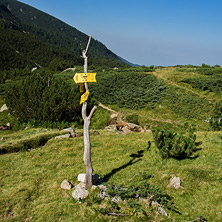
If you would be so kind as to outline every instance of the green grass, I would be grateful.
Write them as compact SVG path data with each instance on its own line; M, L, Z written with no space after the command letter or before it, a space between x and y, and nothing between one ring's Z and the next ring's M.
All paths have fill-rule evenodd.
M150 175L143 181L161 190L162 193L168 195L172 198L174 205L180 213L165 208L172 218L176 221L189 221L201 216L205 218L209 221L221 221L222 197L221 191L222 187L222 174L221 170L222 154L222 132L197 132L197 141L202 141L201 149L196 153L198 157L194 159L187 159L179 161L172 159L162 160L154 143L151 133L133 133L125 135L121 134L109 133L105 131L100 131L100 136L91 132L92 161L94 172L103 177L109 178L105 185L127 186L138 182L142 179L141 175ZM115 221L116 217L101 213L101 207L110 205L105 201L99 201L95 198L95 194L91 193L89 198L81 203L76 202L71 196L73 190L67 191L60 189L61 182L66 179L76 185L77 183L77 174L84 173L85 169L83 162L83 138L79 137L60 140L50 139L43 147L39 147L28 152L22 152L6 154L0 156L0 165L1 169L0 180L1 193L0 200L0 213L2 221ZM155 210L144 208L150 215L149 217L141 216L133 211L134 207L124 206L120 205L120 212L130 212L131 216L117 218L117 221L139 221L143 220L148 221L167 221L165 218L157 214ZM168 186L171 175L179 176L182 181L182 185L184 189L175 190ZM151 149L147 151L148 140L152 142ZM115 207L106 208L115 212ZM137 155L140 150L142 155ZM2 133L0 137L4 137ZM6 134L5 137L10 135Z
M38 147L43 145L51 138L62 134L66 134L67 132L60 131L57 129L41 129L35 128L37 129L31 129L16 131L0 131L1 142L0 145L0 154L16 152L24 150L27 150Z

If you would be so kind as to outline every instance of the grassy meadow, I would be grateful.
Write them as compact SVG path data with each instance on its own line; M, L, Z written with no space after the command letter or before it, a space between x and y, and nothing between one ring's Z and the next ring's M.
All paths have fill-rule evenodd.
M91 131L92 161L94 172L99 174L101 178L107 178L105 185L125 186L134 185L139 182L144 181L157 189L163 194L170 198L175 209L169 209L164 204L163 206L170 216L166 218L147 205L138 207L132 206L113 206L107 201L96 198L95 193L91 193L86 200L79 203L72 198L72 190L66 191L60 188L61 183L65 178L74 185L78 184L77 175L84 172L83 155L83 137L71 138L60 140L50 139L44 146L28 151L0 155L1 177L1 195L0 199L1 209L1 221L8 221L128 221L172 221L172 217L176 221L191 221L197 218L203 218L207 221L221 221L222 197L221 193L222 185L222 174L221 170L222 154L222 132L197 132L198 141L201 141L200 150L195 153L195 158L178 161L174 159L162 160L157 149L154 144L151 133L142 133L118 134L102 130L98 132ZM181 178L183 188L176 190L168 186L172 174ZM110 213L114 212L131 215L124 217L115 217L101 211L104 207ZM14 136L14 140L20 140L18 131ZM151 147L147 152L148 141L152 142ZM6 138L5 133L1 132L0 138ZM20 131L21 136L24 131Z

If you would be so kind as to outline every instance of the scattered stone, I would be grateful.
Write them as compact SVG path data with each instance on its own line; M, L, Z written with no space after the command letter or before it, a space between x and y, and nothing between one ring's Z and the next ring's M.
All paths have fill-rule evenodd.
M112 114L111 114L110 118L112 119L117 118L118 114L114 113Z
M79 181L84 183L85 181L85 174L79 174L77 178L78 180Z
M132 132L144 132L144 131L141 126L137 125L138 124L128 123L126 122L121 120L120 118L118 121L117 119L116 126L117 130L122 131L125 133Z
M67 181L68 180L63 180L61 184L61 188L65 190L70 190L72 188L72 184Z
M128 123L124 121L123 121L120 119L119 118L116 122L116 126L117 130L122 130L122 128L126 126L127 128L128 124Z
M117 130L116 125L108 125L110 126L105 127L105 129L111 132L115 132Z
M152 132L150 129L149 130L145 130L143 131L149 133Z
M151 204L154 208L155 206L158 212L166 217L168 217L168 215L166 211L164 209L158 202L154 201L152 201Z
M70 138L70 134L63 134L65 135L56 136L55 139L59 139Z
M120 203L122 201L121 197L117 196L116 196L112 198L111 201L116 203Z
M77 137L77 135L74 130L73 128L65 128L67 129L63 129L63 131L66 131L70 133L71 137Z
M75 188L72 194L72 197L77 200L84 199L88 196L89 193L87 189L86 188L84 183L80 183L76 186L75 187Z
M96 186L101 190L106 191L107 191L107 187L106 186L101 184L101 185Z
M173 175L171 177L169 186L175 188L173 189L177 189L182 188L181 183L181 179L180 178Z
M132 131L137 132L141 132L142 131L142 127L141 127L138 125L132 123L128 123L128 128Z
M107 187L103 185L99 185L98 188L99 186L100 192L99 194L100 198L104 200L104 199L107 200L108 200L109 197L106 192L107 191Z
M0 112L2 112L6 110L8 110L7 105L5 104L0 108Z
M93 174L92 177L92 183L95 185L99 179L99 175L97 174ZM85 183L85 176L87 175L83 174L79 174L77 179L78 179L79 182Z
M122 128L122 132L125 134L131 133L131 130L126 126Z
M32 72L38 69L38 67L33 67L31 71Z

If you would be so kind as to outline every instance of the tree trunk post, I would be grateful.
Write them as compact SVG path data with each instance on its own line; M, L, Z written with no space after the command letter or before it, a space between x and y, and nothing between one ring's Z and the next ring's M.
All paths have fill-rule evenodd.
M84 101L82 107L82 117L84 121L83 133L84 137L84 154L83 158L84 164L86 168L85 184L87 189L91 188L92 184L92 176L93 170L91 160L91 152L90 135L89 131L90 121L97 107L95 105L88 116L86 111L87 109L87 101ZM86 55L89 45L91 38L91 36L90 35L88 42L86 49L87 50L82 50L82 56L84 59L84 73L87 73L87 61L88 59ZM84 83L85 91L89 90L88 89L88 83L86 82Z

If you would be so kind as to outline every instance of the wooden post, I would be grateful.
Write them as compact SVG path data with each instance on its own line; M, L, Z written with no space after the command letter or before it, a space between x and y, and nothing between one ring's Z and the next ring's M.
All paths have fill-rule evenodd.
M84 154L83 159L86 169L86 175L85 179L86 187L87 189L91 188L92 184L92 176L93 170L91 160L91 149L90 138L89 129L90 121L97 107L95 105L88 116L86 111L87 109L87 101L84 101L82 107L82 117L84 121L84 126L83 130L84 138ZM91 37L90 35L88 42L86 49L87 50L82 50L82 56L84 59L84 73L87 73L87 67L88 69L87 61L88 59L86 55L90 43ZM89 90L88 89L88 83L86 82L84 83L85 91Z

